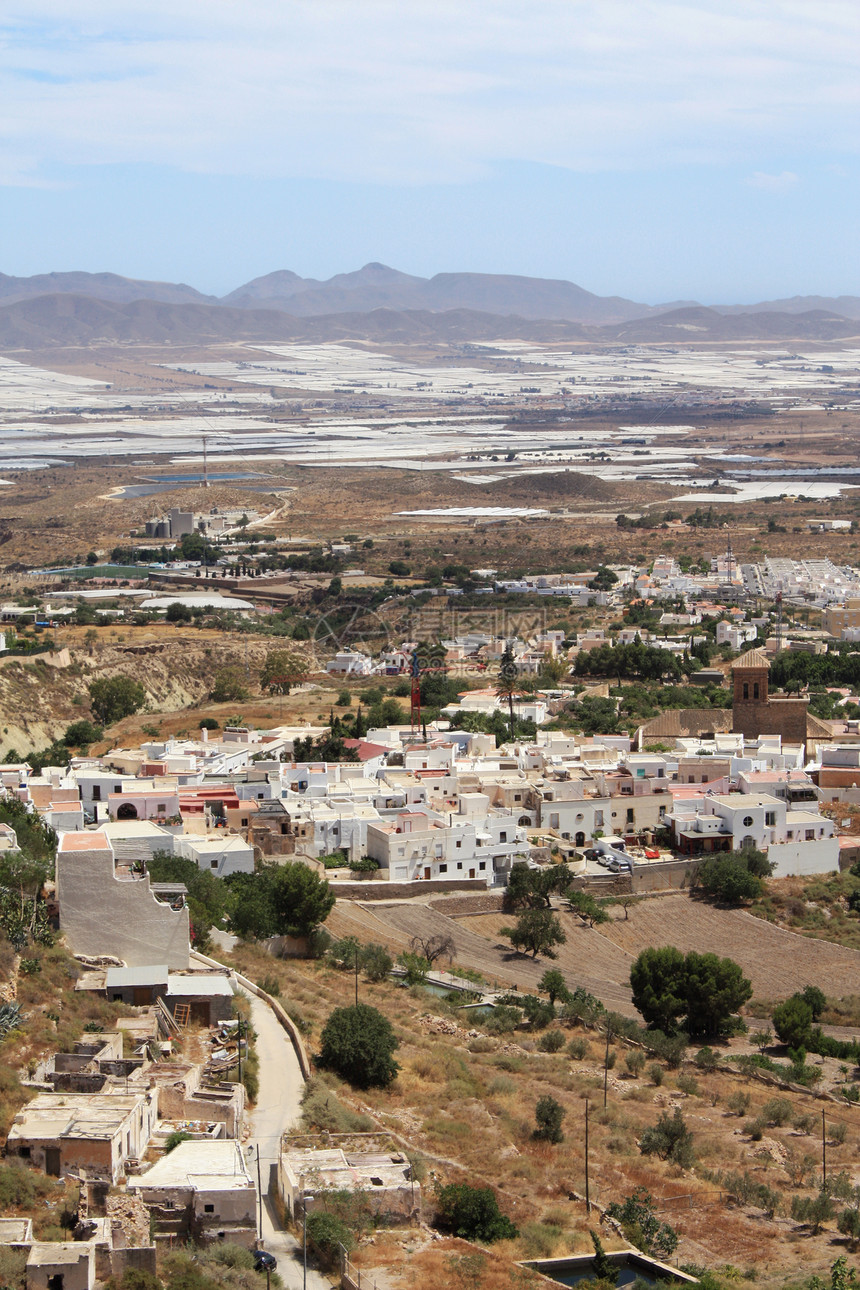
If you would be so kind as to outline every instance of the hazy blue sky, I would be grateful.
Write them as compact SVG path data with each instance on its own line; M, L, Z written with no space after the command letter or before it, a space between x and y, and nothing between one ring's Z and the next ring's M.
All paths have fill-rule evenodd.
M724 303L811 292L860 294L858 227L860 123L860 9L855 0L78 0L2 0L0 21L0 272L19 274L77 268L183 281L217 294L278 267L321 278L377 259L417 274L464 269L569 278L594 291L652 301L691 298Z

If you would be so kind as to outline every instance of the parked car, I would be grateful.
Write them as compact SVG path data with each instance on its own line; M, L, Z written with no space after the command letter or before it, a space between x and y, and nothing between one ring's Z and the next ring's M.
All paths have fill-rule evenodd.
M253 1254L255 1270L259 1272L276 1270L277 1266L276 1258L270 1253L264 1250L253 1250Z

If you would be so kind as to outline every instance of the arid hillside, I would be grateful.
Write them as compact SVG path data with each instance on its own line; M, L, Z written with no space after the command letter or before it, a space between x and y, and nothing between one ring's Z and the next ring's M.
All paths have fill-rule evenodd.
M101 642L91 650L85 647L71 649L67 666L49 662L40 656L5 658L0 666L0 753L14 750L21 756L50 745L72 722L89 715L88 685L97 678L127 675L144 685L149 713L178 712L204 701L209 692L214 676L220 668L245 663L245 643L223 634L207 633L204 639L198 633L177 633L172 640L126 641ZM248 668L257 670L265 659L266 645L257 638L248 640ZM189 713L187 726L194 730L195 718ZM118 731L114 731L108 746L115 744ZM145 712L138 720L148 721Z

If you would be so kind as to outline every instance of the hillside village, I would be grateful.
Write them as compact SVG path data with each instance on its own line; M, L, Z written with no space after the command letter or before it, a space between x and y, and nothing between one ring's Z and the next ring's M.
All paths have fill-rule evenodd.
M470 629L449 611L436 640L346 644L274 678L267 723L203 719L196 734L153 735L88 751L102 731L0 765L0 860L9 881L38 853L53 857L45 886L29 876L28 919L2 922L13 949L4 1024L8 1051L27 1051L26 971L41 970L40 945L62 944L78 1004L101 1019L71 1025L66 1049L33 1048L8 1111L5 1170L27 1170L75 1189L74 1225L58 1239L19 1210L0 1220L0 1242L27 1288L126 1286L130 1275L164 1273L166 1252L191 1239L204 1250L244 1248L256 1270L290 1285L362 1285L362 1265L383 1285L398 1265L404 1232L445 1233L440 1187L475 1176L467 1157L434 1166L436 1193L427 1185L433 1135L339 1090L336 1112L315 1110L327 1060L315 1048L325 1018L310 1004L301 964L327 971L322 998L337 1003L344 963L386 1012L390 982L406 984L412 1012L398 1024L431 1036L444 1066L450 1041L469 1054L511 1049L541 1070L573 1024L570 1054L587 1051L589 1030L607 1033L603 1083L620 1042L632 1085L611 1078L617 1096L640 1098L638 1044L678 1066L669 1036L650 1041L630 986L637 927L655 948L662 942L738 956L756 991L770 1011L805 983L838 998L860 992L860 954L844 949L838 969L803 953L780 989L783 943L745 942L740 925L700 920L721 855L758 891L791 882L841 880L860 859L860 729L849 684L815 716L805 686L785 686L785 659L843 658L860 617L852 571L824 562L769 562L761 569L737 566L730 556L714 558L709 574L685 574L674 559L655 560L647 573L614 565L601 587L550 576L493 584L493 592L562 596L611 614L618 605L656 606L628 626L585 626L574 634L541 624L523 637ZM708 700L601 732L597 723L621 711L610 680L621 659L667 686L682 676ZM487 1254L451 1253L449 1260L486 1259L486 1270L540 1278L556 1265L527 1255L564 1252L561 1235L505 1245L474 1229ZM751 1048L721 1031L737 1080L767 1077L802 1101L814 1084L805 1055L752 1067ZM273 708L322 686L343 686L326 722L278 723ZM672 1277L687 1281L725 1245L684 1224ZM609 1251L639 1245L641 1268L673 1248L599 1211ZM621 1203L624 1183L606 1159L592 1182L597 1195ZM782 616L794 597L824 609L817 631ZM570 1250L594 1221L573 1184ZM828 1098L850 1106L851 1085L823 1060ZM381 1263L360 1235L367 1225L393 1233ZM388 720L385 695L411 696L409 720ZM27 634L26 615L4 606L11 633ZM544 1085L560 1093L569 1078L546 1068ZM521 1209L507 1185L497 1193L503 1209ZM428 631L432 600L411 621ZM707 1170L697 1169L683 1186L701 1189ZM708 666L709 646L721 649L722 668ZM756 614L754 596L778 600ZM559 721L576 708L581 728ZM587 1275L593 1257L576 1253Z

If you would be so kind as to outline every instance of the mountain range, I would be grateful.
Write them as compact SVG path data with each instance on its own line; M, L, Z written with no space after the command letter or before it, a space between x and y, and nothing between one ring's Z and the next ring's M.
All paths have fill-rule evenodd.
M0 344L7 348L122 340L199 343L222 340L328 340L350 338L386 341L474 341L508 338L542 341L586 338L634 343L756 339L834 339L859 333L860 296L800 296L749 305L703 306L691 300L652 306L616 296L602 297L566 280L474 273L443 273L427 279L372 262L361 269L322 281L282 270L254 279L221 298L203 294L189 285L136 280L109 273L61 272L21 277L0 274Z

